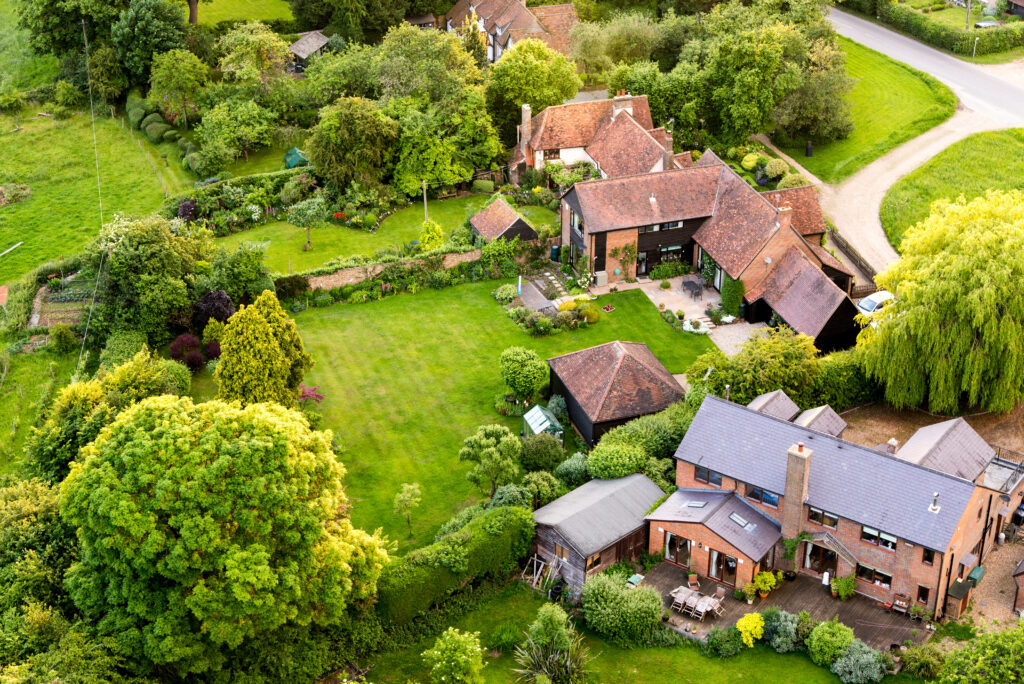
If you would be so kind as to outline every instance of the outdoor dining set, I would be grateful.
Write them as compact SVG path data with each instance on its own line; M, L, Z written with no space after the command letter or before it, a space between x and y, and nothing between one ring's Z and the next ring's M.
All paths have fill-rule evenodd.
M691 275L684 276L681 281L681 287L685 290L689 292L692 299L698 299L702 296L704 289L704 281L700 274L689 274Z
M673 602L670 609L679 611L683 615L697 619L703 622L704 618L710 614L721 617L725 612L722 604L726 594L726 590L719 586L714 595L706 595L700 592L699 585L697 589L681 586L670 592Z

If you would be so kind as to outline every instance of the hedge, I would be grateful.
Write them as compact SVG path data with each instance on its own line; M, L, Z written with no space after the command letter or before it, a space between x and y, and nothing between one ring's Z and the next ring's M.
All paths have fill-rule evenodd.
M107 339L105 346L99 357L99 363L102 368L111 369L120 365L129 360L145 347L147 340L146 334L140 331L128 330L123 330L112 333Z
M164 134L174 129L171 126L165 123L152 123L145 126L145 133L150 142L156 144L162 142Z
M378 584L376 613L383 622L395 625L407 624L465 585L484 578L500 576L515 571L521 559L528 553L534 534L534 522L530 510L518 507L503 507L488 510L461 529L434 543L411 552L403 558L395 558L385 567Z
M735 280L728 276L725 276L721 292L721 305L726 314L739 317L741 304L744 296L744 286L742 280Z
M145 116L140 123L140 128L144 130L151 124L166 124L166 122L161 114L154 112Z
M144 109L138 108L127 108L127 113L128 121L131 128L139 130L142 119L147 115Z
M828 404L837 412L863 405L880 399L882 395L881 386L866 375L854 349L838 351L821 357L819 372L812 389L812 402L815 406Z
M943 24L908 6L885 0L841 0L840 6L865 14L878 17L879 21L935 47L962 55L970 55L975 52L975 41L977 41L976 54L981 55L1003 52L1024 45L1024 24L1016 23L991 28L981 31L956 28Z
M163 141L172 142L176 142L180 137L180 133L172 127L172 128L164 133L162 137Z

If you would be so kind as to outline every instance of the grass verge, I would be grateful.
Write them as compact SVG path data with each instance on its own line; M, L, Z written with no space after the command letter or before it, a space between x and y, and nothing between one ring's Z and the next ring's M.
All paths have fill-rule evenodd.
M59 68L59 61L51 55L38 55L31 49L29 42L29 34L17 26L18 17L14 0L0 0L0 93L7 87L22 90L29 90L49 82L56 78Z
M518 432L521 419L500 417L493 408L494 399L503 391L497 364L502 350L515 344L534 349L543 359L614 340L644 341L673 374L683 372L699 354L713 346L706 337L678 333L665 324L648 298L638 290L600 297L599 304L612 304L616 308L591 327L544 338L532 338L512 323L489 294L500 283L492 281L387 298L378 302L310 310L296 317L301 335L316 364L305 380L307 385L319 385L326 398L320 406L325 427L332 428L345 449L342 460L348 471L346 483L356 525L365 529L381 527L395 539L403 551L430 541L437 527L459 509L477 500L481 493L464 478L468 468L456 458L462 441L481 424L501 421ZM419 482L423 490L422 504L413 513L413 533L410 537L403 519L393 513L391 501L403 482Z
M782 146L784 150L818 178L829 183L838 183L899 145L925 132L949 118L955 112L956 98L950 89L932 77L871 49L840 36L840 44L846 54L848 72L857 82L848 97L855 126L850 136L845 139L815 146L813 157L804 157L803 142Z
M962 194L969 200L982 195L988 189L1024 189L1024 129L1009 129L1003 131L985 132L972 135L948 147L925 164L904 177L889 189L881 205L880 218L891 244L898 250L905 233L909 228L927 217L933 202L940 199L954 199Z

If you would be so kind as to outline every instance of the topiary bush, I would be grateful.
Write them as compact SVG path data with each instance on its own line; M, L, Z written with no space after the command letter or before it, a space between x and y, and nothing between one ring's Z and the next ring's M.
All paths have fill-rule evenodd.
M560 441L548 432L526 437L523 442L523 449L521 457L521 464L526 471L553 471L565 458L565 453Z
M152 124L166 124L166 122L161 114L156 112L152 112L144 116L141 120L139 128L144 130L148 126Z
M583 484L591 479L587 469L587 461L586 457L583 453L577 452L556 467L553 474L558 479L568 487L566 488L573 489Z
M759 159L759 155L755 153L749 153L743 157L740 163L743 169L747 171L752 171L757 165Z
M471 185L471 191L475 193L490 194L494 192L494 182L489 180L474 180Z
M810 182L802 174L796 173L789 173L784 175L777 185L777 189L785 189L810 185Z
M624 583L609 575L599 574L590 579L583 587L581 602L588 626L618 645L626 648L643 645L649 642L653 633L659 626L663 608L660 595L653 588L642 586L629 590Z
M209 360L219 359L221 352L220 342L217 340L211 340L203 344L203 355Z
M836 660L830 668L833 674L837 675L843 684L874 684L882 681L885 675L885 667L882 655L878 650L872 648L859 639L853 639L847 651Z
M186 333L178 336L175 340L171 342L169 349L169 354L172 359L179 361L183 359L189 351L199 350L200 346L200 341L197 336Z
M144 127L145 134L148 140L152 143L156 144L162 142L164 133L173 130L171 126L165 123L152 123Z
M586 464L588 472L594 477L600 479L613 479L623 477L640 471L646 462L646 453L638 446L621 443L607 443L603 441L588 455Z
M186 353L183 361L186 367L193 373L195 373L202 369L205 363L203 355L199 350L191 350Z
M765 174L772 179L777 179L782 177L789 172L789 166L783 159L773 158L764 166Z
M492 294L497 301L502 304L505 305L509 304L518 294L516 286L512 284L503 284L494 290Z
M812 630L807 640L807 649L812 661L822 667L831 667L850 647L854 639L853 629L839 622L837 615L833 620L820 623Z

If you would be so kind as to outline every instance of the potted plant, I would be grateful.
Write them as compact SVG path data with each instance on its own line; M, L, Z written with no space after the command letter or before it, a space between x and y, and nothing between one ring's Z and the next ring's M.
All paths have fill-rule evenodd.
M842 577L836 576L830 580L830 584L832 591L833 597L837 597L841 600L846 601L854 595L856 587L856 580L853 574Z
M696 572L689 572L688 575L688 583L692 585L692 584L696 584L698 580L698 576Z
M910 615L912 619L919 621L923 621L924 618L928 611L925 606L918 603L916 603L910 607Z
M660 303L659 304L659 310L660 310L664 311L666 306L664 302Z
M752 582L748 582L741 588L744 594L747 601L748 605L753 603L753 600L757 592L757 586Z
M739 601L745 600L746 596L742 589L734 589L734 598Z
M794 581L797 576L797 572L794 570L787 570L783 572L783 576L786 581Z
M777 579L775 574L770 571L762 571L755 576L753 582L757 589L758 593L764 600L777 585Z

